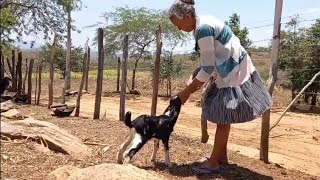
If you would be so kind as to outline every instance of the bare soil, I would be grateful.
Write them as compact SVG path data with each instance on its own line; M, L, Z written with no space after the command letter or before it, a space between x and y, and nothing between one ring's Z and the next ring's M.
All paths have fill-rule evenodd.
M73 165L79 167L84 167L109 162L116 162L116 152L129 130L119 120L119 94L111 92L116 89L112 80L103 83L104 93L102 99L100 117L106 112L107 121L92 120L95 98L95 83L95 79L90 79L89 90L90 94L84 94L81 99L80 118L73 117L63 118L58 118L51 116L51 111L47 109L47 87L48 81L43 77L40 106L18 106L18 110L39 120L51 122L63 128L84 141L96 142L107 144L110 148L106 153L101 150L105 147L93 146L94 150L93 156L85 161L75 160L69 156L45 151L33 142L28 141L9 143L1 140L1 179L46 179L48 173L59 167L66 165ZM226 171L216 179L320 179L320 115L290 112L282 119L281 124L270 133L270 158L271 164L265 164L258 160L261 125L261 118L248 123L233 125L230 136L228 146L231 165L225 167ZM171 158L174 165L171 169L166 168L163 163L164 157L163 152L159 151L158 159L159 163L153 164L149 161L152 151L153 143L148 143L136 156L133 161L134 165L148 170L157 172L173 179L197 179L191 173L191 168L198 164L200 160L211 153L214 138L215 128L214 124L209 123L210 140L207 144L200 143L200 117L201 109L197 106L200 96L197 92L191 97L189 102L184 105L170 142L170 148ZM151 104L150 90L151 78L148 79L138 80L137 87L143 87L141 91L143 96L128 95L126 102L126 111L131 110L134 118L141 114L150 114ZM282 90L276 89L274 107L272 111L272 125L288 103L288 99ZM55 79L54 89L55 103L61 103L61 88L63 84L61 79ZM158 98L157 114L162 113L168 103L166 98ZM173 94L183 87L183 81L176 81ZM72 90L78 90L79 84L79 79L73 79ZM68 104L74 105L76 100L75 95L66 98ZM160 89L161 95L165 90Z
M24 106L20 106L19 110L26 114L30 114L37 119L44 120L56 124L84 141L97 142L109 145L109 149L106 153L101 150L105 147L93 146L94 152L92 156L85 161L77 160L69 156L57 153L44 151L33 142L27 141L6 142L2 141L1 146L1 179L9 178L12 179L48 179L47 175L55 169L64 165L73 165L79 167L84 167L106 163L115 163L117 150L119 146L126 136L128 130L123 123L116 120L109 119L106 121L94 120L85 117L79 118L72 117L64 118L57 118L50 115L51 113L46 107ZM149 161L153 146L151 141L133 158L133 164L141 168L151 171L155 171L171 179L197 179L191 172L191 168L198 164L205 155L209 154L212 148L212 144L203 144L197 139L182 135L179 131L175 131L171 138L170 146L171 159L174 165L169 169L164 166L164 154L160 150L157 160L158 162L154 164ZM229 151L230 165L224 167L225 169L224 173L215 177L208 177L206 178L229 179L316 179L318 178L298 171L286 169L279 165L273 164L266 164L251 158L238 154L237 152Z

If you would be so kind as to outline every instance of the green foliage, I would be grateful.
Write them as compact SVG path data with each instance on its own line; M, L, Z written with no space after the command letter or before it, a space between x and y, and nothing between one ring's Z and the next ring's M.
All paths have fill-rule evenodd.
M75 72L82 72L82 63L84 55L84 50L83 48L79 46L79 47L72 48L71 53L71 70ZM60 71L64 72L66 68L65 58L66 54L66 49L60 44L57 46L55 59L54 63L57 69L58 68ZM41 59L45 62L49 62L50 58L51 49L49 49L49 46L51 45L46 45L41 47L40 55L40 59Z
M67 19L67 14L62 5L66 1L71 1L69 0L21 0L19 1L7 0L2 2L1 7L1 19L0 23L1 29L1 39L2 43L11 43L14 41L22 42L22 35L37 36L40 32L44 33L44 39L50 39L49 35L50 36L53 31L62 34L65 32ZM72 0L72 5L80 10L81 7L81 0ZM16 38L12 39L9 36L13 33L17 34ZM33 47L34 40L31 45Z
M250 55L250 48L249 48L252 44L252 42L248 37L249 32L247 28L245 27L242 29L241 30L240 23L240 15L238 15L235 13L229 17L229 21L224 23L227 25L231 28L233 32L240 40L241 44L248 52Z
M174 57L171 51L164 50L161 58L160 65L160 80L167 80L170 78L175 77L182 74L182 66L181 61L180 61L176 63L174 61ZM153 75L154 73L154 64L153 60L152 62L150 70L151 71Z
M184 42L187 36L186 34L180 31L175 27L172 24L167 17L164 11L157 10L144 8L135 8L131 9L126 6L124 7L117 7L114 12L108 12L103 14L106 24L104 31L106 45L105 47L107 56L113 56L122 51L123 49L123 39L125 34L129 34L129 56L137 58L142 58L145 56L149 56L150 52L148 53L153 44L154 48L156 37L156 29L159 24L162 28L162 38L165 46L175 46L179 43ZM93 42L97 43L97 36ZM97 23L98 26L102 23Z
M315 24L314 24L309 28L299 28L299 17L295 15L289 22L286 26L286 30L281 32L280 55L280 62L279 66L281 70L286 70L290 72L289 77L293 87L292 91L300 91L319 70L320 68L320 20L316 20ZM316 82L311 85L306 91L308 93L316 93L320 88L319 77Z

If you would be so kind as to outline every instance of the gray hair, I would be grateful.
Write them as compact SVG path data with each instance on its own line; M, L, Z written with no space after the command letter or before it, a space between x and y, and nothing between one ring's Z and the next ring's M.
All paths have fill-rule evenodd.
M190 0L192 1L190 3L186 3L186 0L176 0L171 6L168 11L169 17L175 16L180 19L182 19L187 15L194 17L196 16L194 5L194 1Z

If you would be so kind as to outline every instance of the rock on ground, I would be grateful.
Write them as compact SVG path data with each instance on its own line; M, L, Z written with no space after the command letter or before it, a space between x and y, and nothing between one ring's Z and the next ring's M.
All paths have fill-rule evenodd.
M141 169L129 164L128 165L112 164L107 163L99 165L92 166L82 169L72 166L64 166L57 169L50 173L48 175L56 180L111 180L124 179L139 180L143 179L152 180L163 180L168 179L152 171L151 172Z
M5 136L11 139L11 140L16 139L24 139L29 138L33 139L47 147L51 150L59 152L70 155L78 159L84 159L91 155L91 149L87 145L83 144L80 139L70 134L65 130L60 128L52 123L37 120L33 118L26 118L28 119L16 121L8 123L1 121L1 135Z

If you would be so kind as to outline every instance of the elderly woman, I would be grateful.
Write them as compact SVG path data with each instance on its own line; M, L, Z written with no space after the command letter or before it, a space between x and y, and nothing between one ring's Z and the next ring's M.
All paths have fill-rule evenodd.
M169 16L172 23L180 30L193 33L196 43L196 47L200 55L200 67L193 72L191 81L178 95L184 104L191 94L198 90L211 76L215 75L216 79L210 87L204 99L203 115L209 121L217 124L213 151L210 158L209 158L199 166L192 170L198 175L214 174L220 172L220 165L228 162L227 155L227 143L231 124L248 122L254 120L272 106L272 99L267 91L259 74L256 70L247 52L240 43L239 38L235 36L229 26L225 25L224 23L213 17L206 17L206 19L202 19L196 15L193 0L176 0L169 10Z

